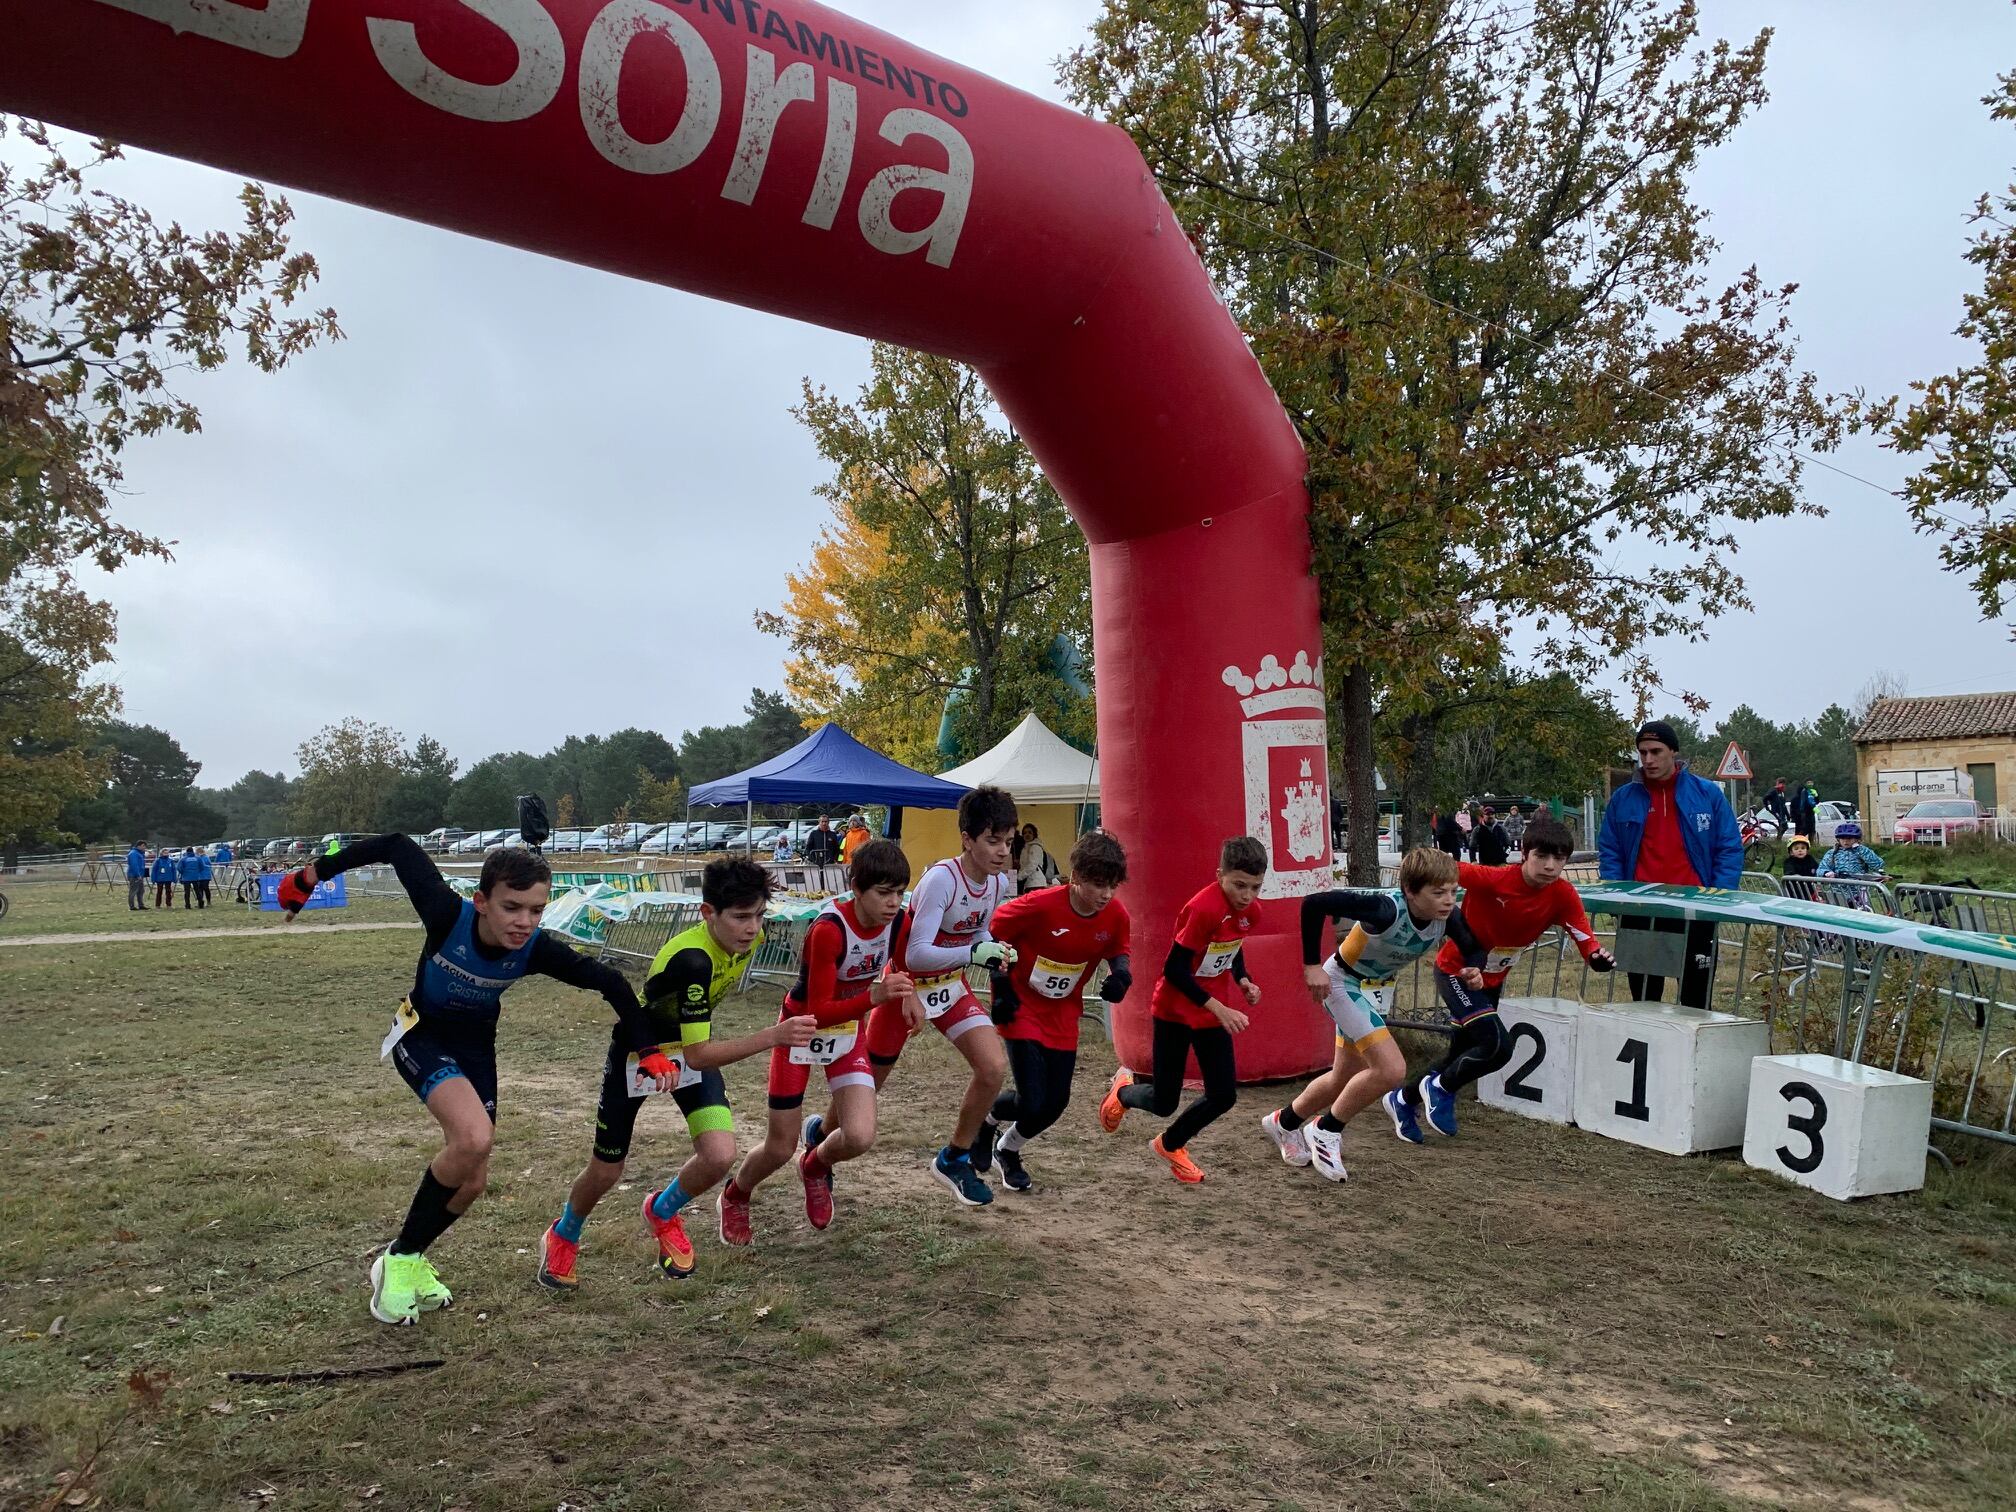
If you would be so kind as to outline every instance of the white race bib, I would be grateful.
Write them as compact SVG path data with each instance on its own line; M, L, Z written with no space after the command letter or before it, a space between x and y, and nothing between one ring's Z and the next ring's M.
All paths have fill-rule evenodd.
M1493 974L1508 972L1523 952L1522 948L1489 952L1483 969L1486 973Z
M917 994L924 1005L927 1019L936 1019L953 1007L967 991L966 980L963 971L920 979L914 983Z
M380 1060L388 1058L398 1043L419 1021L418 1012L411 1007L410 1000L402 1000L395 1013L391 1028L381 1044Z
M1229 972L1243 945L1243 941L1213 942L1206 948L1195 971L1196 978L1203 980L1218 977Z
M639 1098L655 1094L658 1090L655 1079L640 1069L640 1055L632 1051L626 1058L626 1077L630 1097ZM702 1081L703 1073L688 1067L682 1053L667 1055L677 1073L675 1090L697 1085Z
M844 1023L819 1030L805 1046L792 1046L787 1053L790 1064L812 1066L830 1066L845 1056L855 1047L858 1035L858 1020Z
M1063 963L1038 955L1030 976L1030 986L1038 994L1048 999L1059 1000L1067 998L1085 975L1088 963Z

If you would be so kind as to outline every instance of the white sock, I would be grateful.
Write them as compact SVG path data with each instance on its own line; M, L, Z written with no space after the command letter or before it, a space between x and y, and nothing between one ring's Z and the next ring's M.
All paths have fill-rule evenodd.
M1028 1136L1023 1136L1018 1123L1010 1128L997 1142L997 1149L1007 1153L1019 1153L1025 1146Z

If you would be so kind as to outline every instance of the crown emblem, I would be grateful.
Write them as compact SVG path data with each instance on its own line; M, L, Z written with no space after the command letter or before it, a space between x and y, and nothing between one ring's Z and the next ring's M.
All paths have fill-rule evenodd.
M1324 707L1323 677L1320 657L1312 664L1307 652L1297 651L1292 663L1285 668L1273 654L1265 655L1255 673L1248 674L1235 664L1224 668L1220 680L1240 697L1242 709L1249 717L1281 709L1303 708L1321 711Z
M1299 781L1283 790L1285 803L1280 815L1286 826L1288 851L1291 858L1302 863L1321 858L1325 848L1324 833L1328 818L1328 807L1323 789L1313 772L1311 759L1305 758L1300 761Z

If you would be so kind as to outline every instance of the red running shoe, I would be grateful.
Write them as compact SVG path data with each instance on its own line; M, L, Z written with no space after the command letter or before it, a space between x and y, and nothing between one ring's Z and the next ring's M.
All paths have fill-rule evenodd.
M580 1246L578 1241L569 1241L558 1235L556 1225L548 1229L542 1236L539 1250L538 1283L548 1289L571 1291L577 1289L576 1263Z
M736 1246L749 1246L753 1240L749 1193L739 1193L732 1179L724 1185L717 1202L720 1238L724 1244Z
M818 1162L813 1151L808 1150L802 1154L798 1162L799 1173L804 1186L805 1207L808 1219L815 1229L823 1230L830 1224L833 1214L833 1178L831 1170Z
M653 1205L658 1194L654 1192L645 1198L642 1211L644 1224L657 1240L659 1253L658 1264L662 1274L672 1279L684 1279L692 1275L696 1266L695 1252L679 1216L661 1220L654 1214Z

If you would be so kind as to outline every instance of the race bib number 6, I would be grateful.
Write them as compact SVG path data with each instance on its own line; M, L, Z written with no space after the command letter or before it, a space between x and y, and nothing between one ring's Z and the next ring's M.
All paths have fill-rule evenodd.
M629 1097L636 1098L652 1095L658 1091L655 1079L640 1070L638 1053L632 1051L626 1058L626 1074ZM688 1067L682 1055L669 1055L670 1059L677 1072L676 1088L681 1089L697 1085L701 1082L703 1073Z
M1035 992L1049 999L1058 1000L1066 998L1082 979L1086 969L1085 963L1063 963L1039 956L1031 972L1030 985Z
M850 1052L857 1042L858 1021L850 1021L819 1031L804 1047L794 1046L788 1050L788 1060L791 1064L811 1066L830 1066Z
M1522 948L1489 952L1483 969L1486 973L1497 974L1508 972L1523 952Z
M916 983L916 990L924 1006L927 1018L934 1019L941 1016L957 1002L967 989L963 973L954 973L949 975L924 979Z

